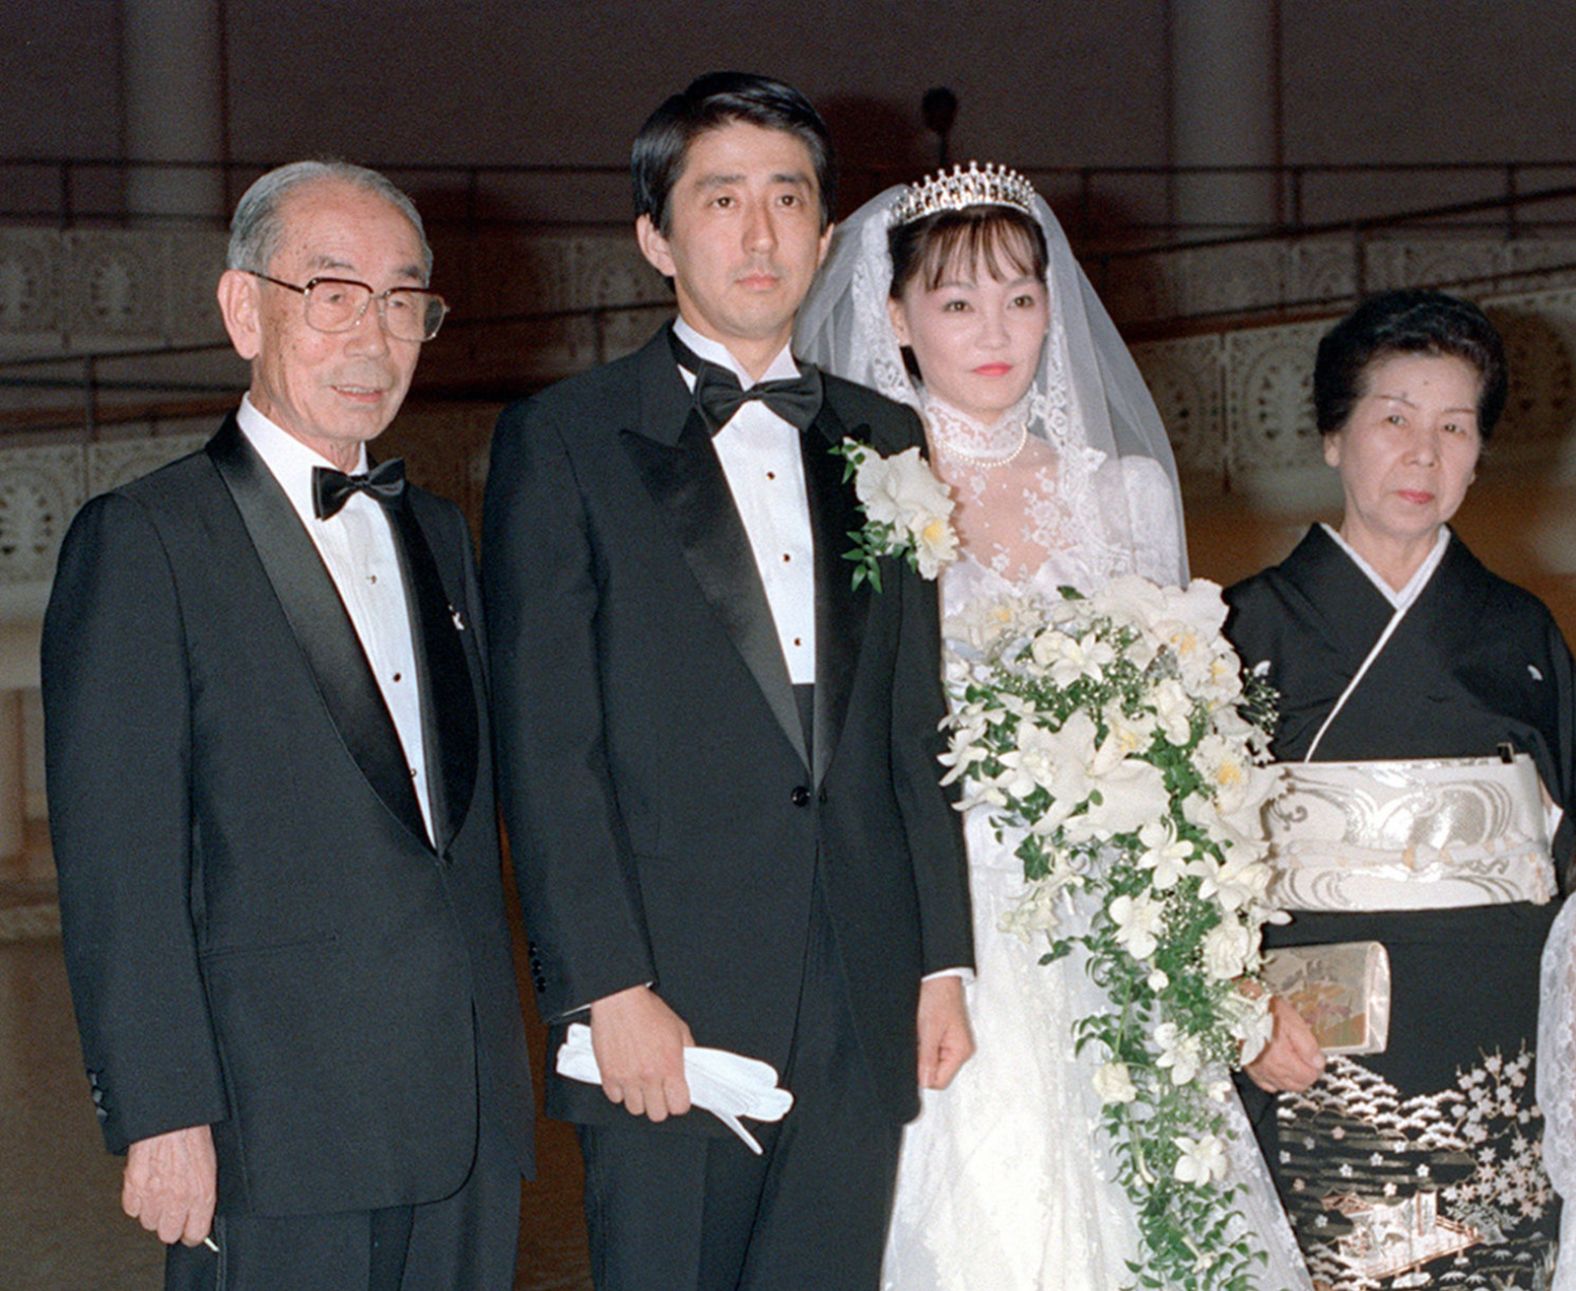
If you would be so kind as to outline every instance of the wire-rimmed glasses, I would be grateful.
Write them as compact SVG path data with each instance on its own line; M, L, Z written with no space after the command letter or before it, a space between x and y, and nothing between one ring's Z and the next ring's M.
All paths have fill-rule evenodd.
M306 323L314 329L329 334L349 331L360 323L369 305L375 301L382 325L391 337L409 341L429 341L437 335L449 307L439 294L426 288L397 286L376 294L368 284L355 280L324 276L313 277L304 285L294 284L254 270L244 271L263 281L303 294Z

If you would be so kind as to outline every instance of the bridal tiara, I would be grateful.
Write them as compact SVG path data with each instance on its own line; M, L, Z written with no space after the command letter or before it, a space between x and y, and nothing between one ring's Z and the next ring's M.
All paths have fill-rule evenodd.
M976 161L969 161L966 171L961 163L949 173L941 171L907 187L892 208L888 218L888 226L895 228L943 211L956 211L979 205L1006 206L1033 217L1035 189L1021 174L1004 166L986 163L982 169Z

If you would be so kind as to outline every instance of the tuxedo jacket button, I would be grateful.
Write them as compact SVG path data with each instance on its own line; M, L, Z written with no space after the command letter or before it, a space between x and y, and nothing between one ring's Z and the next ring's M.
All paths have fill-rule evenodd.
M811 793L807 787L800 785L793 789L790 796L792 804L799 807L808 806L811 800Z

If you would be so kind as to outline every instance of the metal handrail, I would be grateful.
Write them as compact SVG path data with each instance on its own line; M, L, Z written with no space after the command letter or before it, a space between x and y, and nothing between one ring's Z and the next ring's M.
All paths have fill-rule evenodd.
M1520 207L1576 200L1576 184L1520 194L1511 202L1498 198L1469 201L1357 219L1306 225L1296 229L1283 225L1268 230L1179 241L1142 247L1108 249L1084 256L1098 268L1091 276L1103 291L1110 287L1112 264L1121 261L1181 252L1276 241L1300 241L1346 233L1353 240L1357 296L1366 293L1367 258L1364 252L1371 234L1381 230L1431 223L1454 216L1506 209L1507 237L1514 238L1519 226L1516 214Z
M1030 164L1017 167L1031 178L1076 180L1074 223L1085 233L1096 225L1095 201L1101 180L1141 177L1162 178L1257 175L1276 179L1288 216L1282 228L1302 229L1308 182L1313 178L1368 174L1496 175L1503 183L1496 202L1515 204L1527 173L1576 169L1576 158L1476 162L1446 161L1182 165L1119 164L1107 165ZM0 205L0 219L49 219L66 228L80 220L140 219L142 212L82 209L76 195L79 177L90 171L218 174L221 178L222 208L228 210L242 185L277 163L262 160L190 161L162 159L90 158L55 155L0 157L0 168L53 171L56 201L46 208L9 209ZM437 213L431 221L434 225L560 227L625 227L630 219L623 209L615 216L568 220L487 215L483 210L485 179L623 177L629 172L623 164L457 164L422 162L379 162L374 167L394 175L452 179L464 198L463 214L457 217ZM917 177L915 165L846 164L841 171L845 187L900 182ZM1186 222L1116 221L1115 227L1150 230L1190 228ZM220 224L219 214L194 212L170 217Z

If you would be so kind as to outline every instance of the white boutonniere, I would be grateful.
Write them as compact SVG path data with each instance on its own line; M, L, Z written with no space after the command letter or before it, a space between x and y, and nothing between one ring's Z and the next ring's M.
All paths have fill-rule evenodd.
M854 479L856 495L866 520L862 528L848 534L856 546L844 558L854 563L853 586L867 580L877 592L882 591L879 560L883 555L903 558L926 579L935 579L941 567L957 558L957 536L949 518L955 506L948 487L935 477L915 446L885 458L869 445L848 437L831 451L846 458L844 480Z

